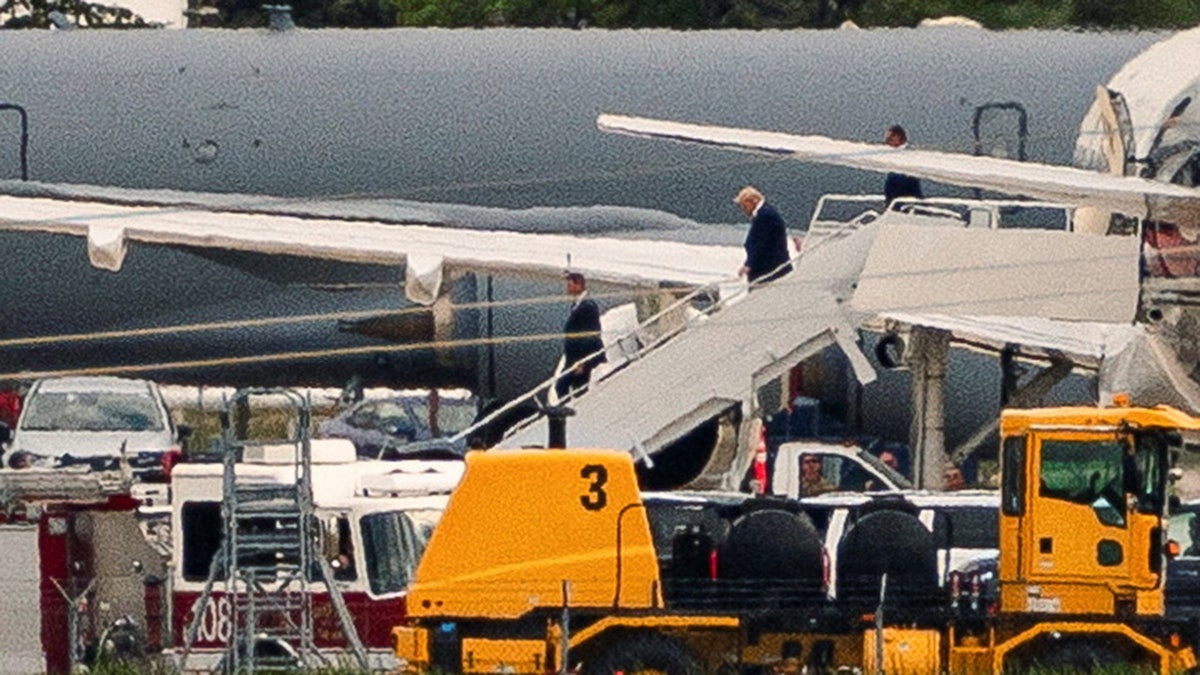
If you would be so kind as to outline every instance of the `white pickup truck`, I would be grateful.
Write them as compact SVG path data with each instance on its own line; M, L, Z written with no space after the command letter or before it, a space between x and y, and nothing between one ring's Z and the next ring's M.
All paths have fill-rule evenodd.
M768 487L769 494L794 498L809 496L801 494L801 461L804 456L820 458L822 479L833 491L852 492L867 492L909 490L913 487L908 479L859 446L824 442L814 440L782 443L776 453Z

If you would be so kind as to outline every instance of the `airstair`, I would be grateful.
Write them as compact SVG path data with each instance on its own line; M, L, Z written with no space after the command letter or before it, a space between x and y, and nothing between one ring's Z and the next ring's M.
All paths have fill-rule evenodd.
M1018 317L1053 317L1079 322L1122 316L1137 297L1137 279L1125 261L1137 259L1136 242L1126 238L1077 236L1044 228L1039 221L1044 216L1061 231L1064 221L1062 205L1022 202L922 200L919 204L849 220L814 221L792 274L721 302L718 311L690 319L684 329L600 379L594 378L587 392L568 403L574 412L567 427L567 446L628 449L651 466L656 454L694 429L740 405L742 424L760 416L757 395L796 365L836 345L861 384L875 380L876 371L857 343L862 326L882 331L902 319L920 327L928 339L912 339L908 356L915 399L935 400L932 392L942 390L950 332L946 316L998 316L1007 329ZM913 447L929 458L942 453L942 407L938 398L914 417ZM499 448L542 446L549 434L544 416L516 430L498 444ZM706 481L719 478L723 488L743 472L748 453L738 454L720 473L716 454L700 475ZM1039 345L1061 344L1031 330L1020 330L1021 341ZM1006 212L1037 219L1035 223L1004 225ZM1071 257L1062 259L1064 237L1070 237ZM753 437L742 428L739 439Z
M224 539L214 559L188 631L179 670L184 670L206 608L220 584L229 599L231 637L220 667L226 673L252 673L262 670L329 667L328 659L316 648L313 631L313 585L324 587L337 614L343 634L361 669L368 670L367 654L333 576L333 569L320 553L313 515L312 457L309 431L311 417L310 402L295 391L283 389L238 389L221 412L223 477L222 511ZM240 438L232 423L232 409L248 409L251 396L285 397L292 410L291 438L271 441L252 441ZM239 472L239 459L250 456L273 463L291 464L291 481L284 483Z
M845 237L806 252L790 276L734 294L726 294L705 313L693 313L676 329L668 332L605 376L594 379L587 391L566 403L575 411L566 426L569 447L608 447L628 449L652 467L656 454L700 425L740 405L743 420L756 416L756 393L805 360L834 345L847 355L856 373L869 380L875 373L857 346L856 321L840 302L858 275L873 237L864 232L862 237ZM517 428L496 447L512 448L544 445L549 433L544 416ZM704 473L711 478L728 473L734 459L722 453Z

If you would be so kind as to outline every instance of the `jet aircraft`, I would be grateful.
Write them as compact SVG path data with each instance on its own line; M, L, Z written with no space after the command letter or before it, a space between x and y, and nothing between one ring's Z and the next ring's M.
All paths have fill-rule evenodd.
M11 189L1 227L85 236L91 262L111 270L122 265L129 241L216 252L245 251L284 256L326 257L360 263L406 264L405 287L411 297L433 303L435 317L448 280L465 271L512 271L553 279L568 267L583 270L595 279L647 287L658 293L661 283L694 286L726 280L741 256L734 246L622 247L601 239L503 233L449 232L394 222L362 205L348 208L345 204L309 205L299 214L295 205L229 195L159 194L77 186L33 185L27 193ZM647 128L645 120L603 116L601 128L628 133L673 137L773 154L803 157L858 168L902 171L929 179L1092 206L1115 212L1186 224L1196 192L1186 187L1081 171L1067 175L1056 167L1018 166L990 158L945 158L929 151L887 152L875 146L801 137L800 145L790 145L797 137L744 130L724 130L666 123L664 128ZM337 221L338 237L332 241L321 225ZM1124 305L1113 312L1135 312Z

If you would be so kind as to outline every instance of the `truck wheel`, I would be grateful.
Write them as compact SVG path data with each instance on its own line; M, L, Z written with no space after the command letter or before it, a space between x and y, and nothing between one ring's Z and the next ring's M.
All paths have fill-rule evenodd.
M619 672L625 675L702 675L703 668L697 656L684 643L658 634L632 634L613 641L597 659L584 665L583 675L612 675Z

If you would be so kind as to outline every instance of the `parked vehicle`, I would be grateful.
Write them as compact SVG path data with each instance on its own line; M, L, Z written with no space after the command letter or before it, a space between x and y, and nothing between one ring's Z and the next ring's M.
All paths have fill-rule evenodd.
M183 444L190 433L189 427L175 425L157 384L147 380L106 377L65 377L38 380L29 389L15 430L0 423L0 439L10 441L6 464L10 467L87 465L96 470L116 468L124 459L136 475L145 478L163 477L182 453Z
M1188 622L1188 640L1195 647L1200 647L1200 499L1172 505L1168 528L1169 552L1174 554L1167 557L1165 602L1167 614Z
M436 404L431 404L431 398L424 394L411 394L386 398L361 401L332 418L319 423L315 436L319 438L343 438L353 442L359 457L367 459L426 458L432 459L447 458L451 455L461 456L465 444L452 444L447 438L468 427L476 419L477 407L474 397L436 396Z
M344 439L312 440L313 525L320 556L328 561L337 590L374 669L390 670L391 626L405 611L405 594L425 546L465 465L462 461L407 460L391 462L362 461ZM239 566L253 568L263 581L254 598L227 585L231 574L213 566L227 528L221 511L226 487L221 463L184 463L174 472L169 513L171 574L170 595L158 604L172 608L164 634L174 636L174 643L161 645L178 655L185 651L187 631L198 613L201 617L186 667L211 671L228 653L231 642L245 633L245 605L275 598L296 587L294 551L279 543L255 550L246 543L252 536L275 542L287 542L295 524L276 514L252 520L253 535L242 534ZM280 444L247 452L237 465L235 483L260 489L287 486L295 482L294 448ZM349 654L348 639L340 626L336 603L326 584L313 579L309 592L313 642L317 649L328 655ZM275 633L255 639L256 656L273 662L297 650L297 645ZM294 608L272 614L265 605L256 609L262 622L284 620L302 625L304 619Z
M72 673L105 661L122 672L158 672L182 661L190 628L196 626L186 672L218 672L231 651L230 636L245 635L243 622L251 600L244 585L234 584L222 566L213 567L228 533L222 509L226 486L222 462L183 462L173 469L170 483L125 481L112 471L67 471L45 468L0 472L0 549L7 550L3 605L9 616L0 637L0 673ZM390 629L405 613L405 592L450 493L463 471L464 461L360 461L346 440L311 441L313 484L310 562L329 561L332 578L374 671L389 671L394 664ZM300 597L294 558L287 549L288 522L279 500L265 500L250 520L253 533L268 540L267 550L257 549L245 530L239 540L241 569L255 557L261 574L258 588L277 600L293 591L287 602L254 605L260 621L253 647L258 663L275 665L297 650L269 621L297 611L303 599L310 606L313 644L332 664L352 657L327 581L307 578L308 597ZM255 446L242 453L234 471L238 484L277 495L296 482L295 450L288 445ZM206 603L201 601L211 575L212 583ZM247 640L231 646L245 650Z
M867 492L905 490L913 487L908 479L859 446L817 441L795 441L781 444L774 453L773 464L769 469L768 493L796 499L807 495L801 495L801 461L806 456L814 456L820 459L822 480L835 491L852 492Z

